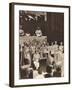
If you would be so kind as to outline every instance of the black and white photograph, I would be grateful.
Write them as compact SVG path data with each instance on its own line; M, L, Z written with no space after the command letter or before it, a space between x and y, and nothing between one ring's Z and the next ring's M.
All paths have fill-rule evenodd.
M11 26L13 31L12 36L12 37L14 41L11 41L14 43L13 58L15 60L10 62L14 63L14 66L11 65L11 69L12 71L10 72L12 79L14 83L10 83L14 86L25 85L41 85L54 84L69 83L69 76L70 70L69 63L70 65L69 54L69 31L70 33L69 24L69 6L64 6L40 5L22 4L13 3L12 6L11 11L12 9L13 14L11 13L13 16L13 18L11 18L13 25Z
M20 10L22 11L19 11L19 66L20 72L19 70L20 75L20 79L27 79L31 78L36 79L40 79L54 77L63 77L64 75L64 14L62 13L45 12L24 11Z

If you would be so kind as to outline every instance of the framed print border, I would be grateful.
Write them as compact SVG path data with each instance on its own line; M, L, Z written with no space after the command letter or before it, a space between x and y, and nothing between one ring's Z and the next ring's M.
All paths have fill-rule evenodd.
M53 85L57 85L66 84L70 84L70 6L55 5L51 5L41 4L35 4L21 3L10 3L9 6L9 86L12 87L21 87L25 86L23 87L30 86L38 86ZM15 10L14 6L16 5L20 5L23 6L23 5L27 6L25 5L29 6L44 7L60 8L67 8L69 10L68 15L69 17L68 18L69 22L68 20L69 24L69 26L68 31L69 29L69 33L68 37L69 35L68 39L69 37L68 44L69 42L68 47L69 45L68 50L68 61L69 59L68 64L69 62L68 69L68 81L66 82L53 83L49 83L35 84L31 84L21 85L17 85L13 84L15 83L15 74L14 76L15 72L15 69L14 71L15 65L14 63L16 62L14 62L15 58L14 59L15 55L15 45L14 47L15 43L15 35L14 37L15 31L14 33L15 27L15 20L14 22L15 18L15 12L14 8Z

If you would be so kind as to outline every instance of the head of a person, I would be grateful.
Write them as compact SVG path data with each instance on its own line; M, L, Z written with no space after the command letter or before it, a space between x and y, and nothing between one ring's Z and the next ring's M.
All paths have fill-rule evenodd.
M30 33L27 33L24 35L29 36L30 36Z
M23 29L20 29L19 31L19 35L22 36L25 34Z
M42 32L40 28L41 27L37 27L36 31L35 32L36 36L40 37L41 35L42 37Z
M55 44L57 44L57 41L55 41Z

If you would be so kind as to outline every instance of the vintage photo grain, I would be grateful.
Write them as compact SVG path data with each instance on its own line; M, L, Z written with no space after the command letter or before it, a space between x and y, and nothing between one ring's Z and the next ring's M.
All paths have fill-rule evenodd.
M55 77L63 77L64 75L64 13L60 13L46 12L29 11L20 10L19 13L19 66L20 64L19 69L20 80L21 79L30 79L28 78L35 79L52 78Z

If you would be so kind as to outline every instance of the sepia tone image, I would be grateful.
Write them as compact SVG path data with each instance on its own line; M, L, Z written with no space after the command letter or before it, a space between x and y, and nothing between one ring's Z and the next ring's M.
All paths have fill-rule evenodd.
M40 79L49 78L60 77L64 77L64 13L49 12L35 11L28 11L20 10L19 13L19 79Z

